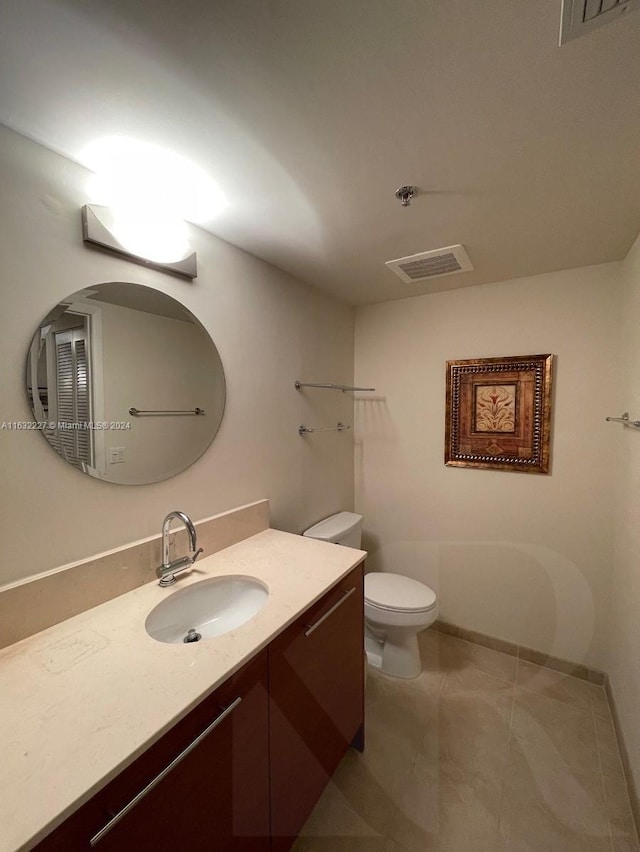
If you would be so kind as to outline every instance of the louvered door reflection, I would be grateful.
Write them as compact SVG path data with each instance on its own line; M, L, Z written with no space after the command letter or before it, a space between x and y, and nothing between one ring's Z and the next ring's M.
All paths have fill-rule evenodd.
M92 464L92 449L91 432L86 426L91 420L91 405L90 382L87 337L85 329L78 328L56 333L56 368L57 372L56 393L57 400L56 429L59 451L69 462L82 469L83 464Z

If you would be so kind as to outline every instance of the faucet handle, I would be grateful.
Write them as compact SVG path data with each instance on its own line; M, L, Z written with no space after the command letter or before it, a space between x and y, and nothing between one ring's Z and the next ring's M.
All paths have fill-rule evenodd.
M193 552L190 557L191 563L191 564L195 563L195 562L200 554L204 552L203 548L199 547L197 551Z

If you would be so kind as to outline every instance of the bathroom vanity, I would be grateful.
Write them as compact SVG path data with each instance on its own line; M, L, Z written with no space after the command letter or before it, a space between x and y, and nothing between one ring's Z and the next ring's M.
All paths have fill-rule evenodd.
M218 689L42 842L33 847L40 852L77 852L94 849L106 852L159 852L186 848L198 852L222 849L269 850L269 754L267 654L263 651Z
M170 591L148 584L0 651L0 672L8 688L4 695L24 704L3 706L0 721L11 736L1 755L6 775L13 780L0 806L0 851L71 852L96 849L100 852L172 852L179 849L284 852L289 848L349 745L363 747L363 552L268 529L204 559ZM191 644L170 644L153 640L144 629L145 616L168 595L204 579L226 575L253 576L269 588L268 603L246 624L221 636Z

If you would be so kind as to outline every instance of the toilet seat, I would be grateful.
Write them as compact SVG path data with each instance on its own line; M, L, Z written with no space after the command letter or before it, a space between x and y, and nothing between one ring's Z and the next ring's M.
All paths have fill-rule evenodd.
M364 576L364 595L365 603L374 608L383 611L405 612L409 613L428 612L436 607L437 599L435 592L424 584L405 576L386 572L374 572Z

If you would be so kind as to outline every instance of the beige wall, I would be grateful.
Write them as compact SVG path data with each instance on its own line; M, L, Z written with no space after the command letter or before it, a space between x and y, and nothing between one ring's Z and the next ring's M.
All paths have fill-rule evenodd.
M640 438L640 432L619 427L614 437L621 456L619 511L616 516L610 647L607 668L635 778L636 789L640 790L640 727L637 722L640 705ZM640 419L640 236L623 264L624 282L624 315L619 334L624 356L622 362L623 384L617 403L617 410L628 410L632 419Z
M603 419L621 409L616 355L620 318L621 264L608 264L402 300L356 310L356 383L375 383L377 394L356 401L356 509L365 515L365 543L371 568L407 574L428 583L438 592L442 618L453 623L594 667L604 668L611 571L615 445L619 428ZM446 360L541 353L556 354L551 476L445 467L443 461Z
M36 324L56 303L74 291L101 281L132 281L156 287L182 302L207 328L220 352L227 380L227 408L217 437L203 457L185 472L168 481L148 486L120 486L90 479L63 462L37 433L0 430L0 466L2 486L0 585L157 533L165 513L178 507L197 519L264 497L270 497L273 526L296 532L334 511L353 507L352 435L332 433L301 439L297 433L298 424L325 425L323 418L352 422L352 401L342 394L304 394L294 390L293 380L351 382L353 373L353 310L197 228L191 230L192 242L198 253L199 277L192 283L86 248L81 241L80 208L86 201L87 171L13 132L0 128L0 280L3 294L2 329L0 336L0 421L31 420L24 384L26 354Z

